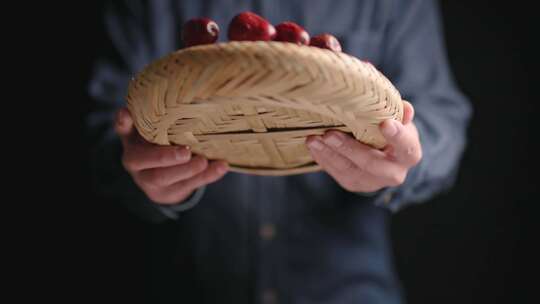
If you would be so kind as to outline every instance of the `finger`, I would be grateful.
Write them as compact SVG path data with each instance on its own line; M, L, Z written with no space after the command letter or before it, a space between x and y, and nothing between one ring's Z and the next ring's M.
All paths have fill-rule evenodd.
M422 156L422 152L417 130L413 123L406 126L395 120L390 119L383 122L380 126L381 132L387 141L388 145L392 146L391 150L394 154L390 156L401 163L410 166L417 164L420 160Z
M320 136L311 136L305 141L312 154L316 159L320 160L324 163L320 166L331 167L342 173L356 168L355 164L350 160L336 152L326 144L325 144Z
M143 145L154 146L153 144L147 141L141 136L135 127L132 117L129 111L126 107L123 107L117 111L114 124L115 130L121 139L124 147L135 144L139 145Z
M403 115L402 124L404 125L408 124L413 120L415 112L413 107L412 104L407 101L403 101L403 109L404 113Z
M318 135L315 139L309 138L308 141L308 145L311 146L310 153L313 158L324 170L327 173L334 178L334 180L338 183L345 189L352 192L360 191L364 188L363 184L365 180L364 177L366 173L357 167L349 160L333 151L329 146L319 151L318 145L325 145ZM325 149L329 152L327 153L320 153ZM337 158L338 162L335 162ZM344 162L341 165L340 162Z
M168 146L146 145L142 144L140 145L133 145L124 150L124 154L122 160L125 168L131 172L135 172L147 169L169 167L187 163L191 158L191 152L188 148L181 146Z
M335 160L343 156L334 153L330 147L326 147L331 153L320 153L310 150L312 156L319 165L329 174L343 187L347 190L352 192L359 191L368 192L377 190L385 186L396 186L402 184L406 175L406 171L400 166L389 161L383 162L384 166L374 168L372 173L355 166L354 163L350 162L351 169L345 169L335 166ZM344 156L345 161L350 160Z
M398 169L398 166L391 161L387 159L385 153L383 152L368 146L358 141L352 137L342 132L333 130L325 133L323 137L324 142L336 152L350 160L359 168L371 174L378 176L384 175L385 172L390 172Z
M134 124L128 109L124 107L117 112L115 123L115 130L120 137L124 148L123 160L124 166L128 171L133 172L151 168L157 168L173 166L186 163L191 159L191 151L184 146L158 146L150 143L143 139L134 128Z
M127 108L123 107L117 112L115 122L115 130L121 139L123 144L125 148L130 145L139 145L156 146L151 143L145 140L137 131L134 125L133 120L129 111Z
M183 180L188 179L200 173L206 169L208 165L208 162L206 158L202 156L195 156L187 163L174 166L159 168L153 168L140 171L136 176L140 184L147 185L151 187L158 188L166 187Z
M226 162L222 161L212 161L204 171L189 179L178 182L168 187L162 192L160 200L163 202L176 203L182 199L188 194L201 187L207 185L216 181L223 177L228 172L228 166Z
M186 186L187 188L196 189L202 186L215 182L227 173L228 169L229 169L228 164L224 161L214 161L209 164L207 169L192 178L185 181Z
M124 147L127 143L128 138L134 133L133 121L130 114L128 108L123 107L118 110L115 117L115 121L114 125L116 133L118 134L121 139Z

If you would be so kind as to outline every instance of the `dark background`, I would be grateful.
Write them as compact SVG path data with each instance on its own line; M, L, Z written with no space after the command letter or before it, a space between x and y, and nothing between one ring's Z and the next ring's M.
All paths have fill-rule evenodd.
M532 97L533 74L533 42L538 36L534 29L533 10L516 4L475 1L443 1L442 5L449 58L458 83L471 100L475 111L469 134L469 144L455 188L425 204L409 208L395 215L392 228L397 267L410 303L537 303L535 255L532 251L537 240L535 219L538 209L538 197L532 161L535 157L533 124L537 99ZM92 108L92 102L86 94L86 86L96 54L109 47L102 24L101 15L105 1L81 1L57 14L67 21L62 25L76 30L78 34L65 34L67 41L79 50L78 63L71 66L74 70L64 84L71 102L77 104L77 121L73 132L78 141L79 155L70 165L77 173L73 177L72 198L66 214L79 229L66 259L69 269L70 289L88 300L110 299L137 303L143 299L148 248L156 242L156 235L170 233L171 224L149 225L135 218L114 202L95 197L90 186L90 167L87 160L91 140L84 131L84 117Z

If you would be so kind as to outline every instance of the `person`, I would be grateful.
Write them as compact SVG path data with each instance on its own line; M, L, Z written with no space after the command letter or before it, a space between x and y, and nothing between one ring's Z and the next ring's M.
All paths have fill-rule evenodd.
M165 240L167 249L153 254L151 283L147 291L153 302L230 303L403 303L403 292L393 265L388 226L392 213L412 204L423 202L452 185L466 141L466 131L471 112L470 104L455 85L446 58L438 4L430 0L266 1L261 0L151 1L131 0L113 3L104 17L115 53L98 60L88 89L98 105L89 118L89 127L100 139L93 154L96 182L100 193L123 203L136 214L153 223L175 221L175 232ZM124 106L128 80L151 61L181 47L180 34L182 24L189 18L206 16L215 20L223 30L234 15L245 10L255 11L275 24L287 20L296 21L313 34L329 32L338 37L346 53L371 62L391 80L406 101L404 122L386 121L379 126L389 145L381 151L368 147L337 131L331 131L322 136L310 136L306 143L313 157L324 170L316 173L281 177L255 176L227 172L227 164L192 154L187 147L153 145L143 140L134 128L132 118Z

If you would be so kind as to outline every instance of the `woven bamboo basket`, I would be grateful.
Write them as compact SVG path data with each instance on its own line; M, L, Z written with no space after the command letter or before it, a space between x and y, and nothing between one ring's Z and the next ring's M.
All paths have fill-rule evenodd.
M229 163L232 171L262 175L286 175L318 171L320 167L313 161L304 142L308 135L321 135L329 129L337 129L351 134L358 140L377 148L383 147L385 142L377 127L381 121L388 119L402 120L403 108L401 96L389 80L371 65L347 54L311 47L279 42L229 42L225 43L191 47L174 52L148 65L130 81L127 97L128 107L134 119L135 126L143 138L158 145L188 145L194 153L203 155L210 159L223 159Z

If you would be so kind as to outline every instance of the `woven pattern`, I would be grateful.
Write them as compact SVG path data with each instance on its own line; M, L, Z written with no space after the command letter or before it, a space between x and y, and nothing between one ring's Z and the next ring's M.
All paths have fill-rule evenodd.
M233 171L267 175L279 175L303 173L318 170L305 146L305 139L308 135L322 134L329 129L337 129L351 133L360 141L378 148L385 146L384 139L378 130L379 123L386 119L401 120L403 110L400 94L386 78L372 66L346 54L310 47L278 42L230 42L226 43L193 47L177 51L150 64L130 82L127 95L128 107L134 118L135 125L141 135L148 141L162 145L176 144L189 145L194 152L212 159L223 159L229 162Z

